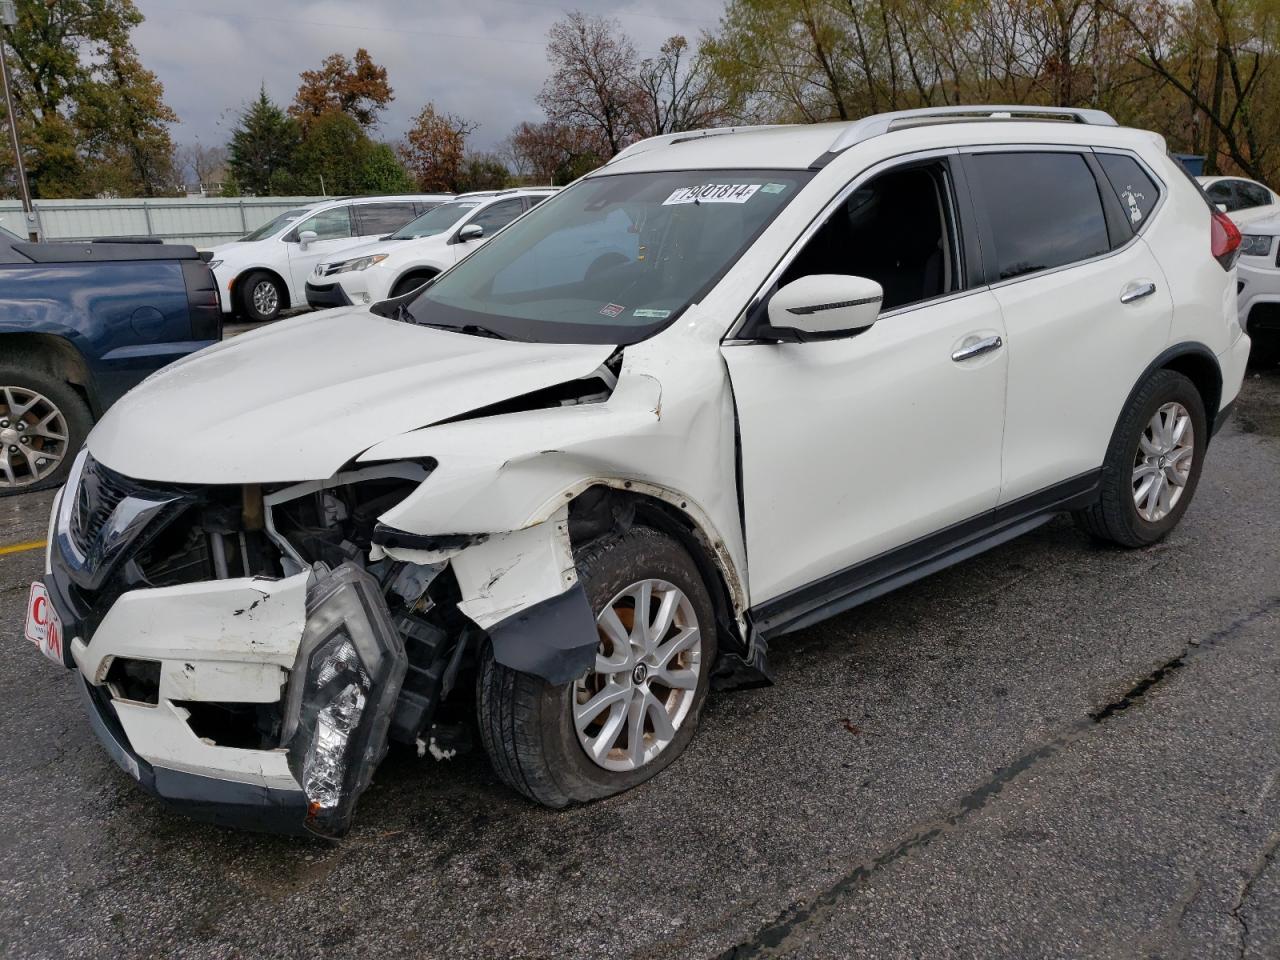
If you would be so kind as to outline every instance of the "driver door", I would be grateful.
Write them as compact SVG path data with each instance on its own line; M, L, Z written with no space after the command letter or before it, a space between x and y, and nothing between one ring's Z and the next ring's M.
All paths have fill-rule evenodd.
M781 274L769 292L805 275L841 273L875 279L886 291L881 316L871 327L852 336L801 343L734 340L723 347L738 413L749 584L753 607L775 600L775 609L838 598L874 570L892 565L891 551L994 509L999 494L1007 364L1001 311L977 269L976 252L959 233L959 195L950 157L885 167L852 186ZM997 344L967 357L963 350L981 342Z
M289 244L289 269L290 299L293 304L305 304L305 285L318 263L341 259L342 251L362 242L362 238L355 235L349 206L341 206L322 211L303 220L285 236L285 242ZM307 231L314 232L318 237L303 247L300 234Z

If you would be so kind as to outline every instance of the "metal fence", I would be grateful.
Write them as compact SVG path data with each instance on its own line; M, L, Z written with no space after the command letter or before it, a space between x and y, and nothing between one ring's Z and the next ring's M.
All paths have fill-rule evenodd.
M325 199L321 197L273 197L209 198L182 198L97 200L38 200L34 202L40 237L46 240L85 240L104 237L153 236L175 243L187 243L204 248L239 238L286 210ZM28 234L28 225L18 200L0 200L0 225L21 236Z

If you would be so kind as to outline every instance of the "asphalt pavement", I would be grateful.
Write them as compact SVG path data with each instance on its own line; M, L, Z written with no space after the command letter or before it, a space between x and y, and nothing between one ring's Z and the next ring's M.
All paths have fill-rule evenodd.
M39 549L0 555L0 865L0 955L9 958L106 957L1043 957L1278 958L1280 945L1280 372L1249 376L1235 420L1214 440L1196 499L1175 535L1148 550L1129 552L1093 545L1066 520L774 645L775 687L714 695L687 756L653 781L623 796L563 812L544 811L502 788L480 753L443 763L393 751L361 802L353 834L338 844L239 833L185 820L144 794L114 767L93 738L68 673L43 660L21 634L27 585L43 566ZM49 495L0 499L0 547L44 538Z

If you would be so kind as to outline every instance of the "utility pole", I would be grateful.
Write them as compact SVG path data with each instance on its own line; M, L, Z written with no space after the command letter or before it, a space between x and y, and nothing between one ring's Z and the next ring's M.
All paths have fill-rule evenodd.
M3 89L12 148L15 160L16 174L22 201L29 239L34 242L38 240L37 224L25 170L20 142L16 113L14 106L5 51L5 33L17 24L15 0L0 0L0 29L0 46L0 81L3 85Z

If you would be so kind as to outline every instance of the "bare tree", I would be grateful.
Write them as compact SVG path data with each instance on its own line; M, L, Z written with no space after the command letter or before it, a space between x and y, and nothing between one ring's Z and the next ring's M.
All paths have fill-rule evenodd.
M547 54L552 70L538 97L538 102L553 123L596 130L612 156L634 139L637 109L635 81L639 58L633 43L622 31L618 21L575 11L553 25L548 34Z
M206 146L198 141L181 146L176 151L176 164L183 179L190 178L201 192L206 192L213 186L221 183L226 179L228 167L228 150L222 146Z
M640 64L632 83L635 90L633 123L640 137L709 127L726 120L731 113L719 85L715 83L707 61L689 49L689 43L683 35L671 36L663 45L659 56L645 60Z

